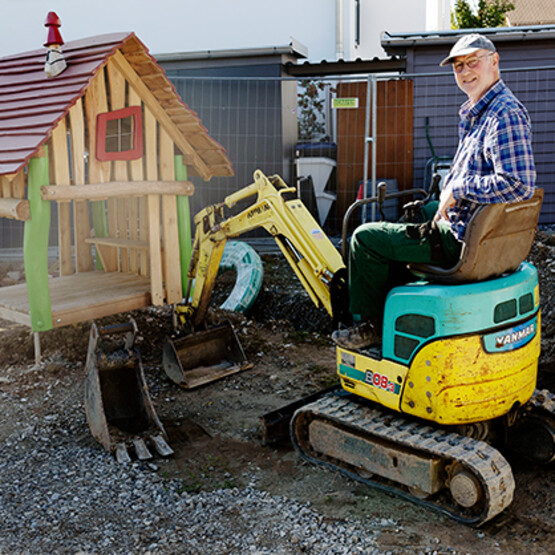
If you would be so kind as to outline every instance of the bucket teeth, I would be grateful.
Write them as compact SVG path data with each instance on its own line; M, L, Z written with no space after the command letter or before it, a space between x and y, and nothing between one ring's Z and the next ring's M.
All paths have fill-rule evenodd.
M151 441L158 454L164 457L170 456L174 453L173 449L172 449L161 435L151 436Z
M146 445L143 439L139 438L135 438L132 440L138 459L141 460L148 460L153 457Z
M118 445L117 443L115 455L116 459L119 463L129 463L131 462L131 458L129 454L126 446L125 443L119 443Z

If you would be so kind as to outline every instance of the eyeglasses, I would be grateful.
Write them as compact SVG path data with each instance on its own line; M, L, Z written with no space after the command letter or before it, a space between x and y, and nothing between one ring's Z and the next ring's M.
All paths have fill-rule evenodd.
M458 61L453 64L453 68L455 73L461 73L464 69L465 65L470 69L475 68L479 63L481 59L492 55L493 52L479 56L475 56L468 59L464 61Z

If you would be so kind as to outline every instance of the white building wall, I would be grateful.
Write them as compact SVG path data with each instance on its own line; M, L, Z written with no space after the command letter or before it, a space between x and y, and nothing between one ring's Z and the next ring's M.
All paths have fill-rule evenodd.
M450 30L451 22L450 14L452 5L454 0L427 0L426 13L426 30Z
M427 0L360 0L360 45L356 44L356 33L357 21L355 0L344 0L345 22L345 33L344 46L345 58L352 60L357 58L368 59L385 57L385 53L380 44L380 38L383 31L395 32L416 31L426 31L426 16Z
M0 14L5 24L4 32L0 34L0 56L40 48L46 37L46 29L42 26L48 11L56 11L62 22L61 32L65 41L111 32L134 31L153 53L159 53L283 46L289 43L292 37L308 47L310 61L336 60L337 33L336 20L338 3L343 6L343 39L345 59L383 57L384 53L380 46L380 35L382 31L398 32L427 30L426 22L435 20L430 14L435 5L450 0L361 0L361 43L359 47L354 46L354 0L156 0L97 0L90 2L75 0L0 0Z

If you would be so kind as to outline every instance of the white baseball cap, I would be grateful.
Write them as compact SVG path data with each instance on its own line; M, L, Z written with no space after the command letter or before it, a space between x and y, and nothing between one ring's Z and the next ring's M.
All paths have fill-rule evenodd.
M496 49L491 40L484 36L476 33L466 35L459 39L452 48L448 57L447 57L441 61L440 66L444 66L453 62L456 57L469 55L481 49L488 50L492 52L496 52Z

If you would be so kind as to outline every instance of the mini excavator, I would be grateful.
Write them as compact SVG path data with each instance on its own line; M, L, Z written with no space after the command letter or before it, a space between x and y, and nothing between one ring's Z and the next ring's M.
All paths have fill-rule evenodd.
M382 343L358 351L337 347L337 369L341 387L296 405L288 418L291 441L301 457L318 465L338 470L354 479L444 513L465 524L480 525L504 510L512 501L515 484L510 465L500 451L506 448L516 451L537 465L555 461L555 396L547 390L536 390L540 340L540 303L538 277L534 266L524 261L531 247L544 193L539 189L530 201L481 207L470 222L459 262L452 268L414 266L415 282L393 288L386 299ZM279 176L268 177L257 169L252 184L226 197L222 203L207 207L195 216L196 232L189 274L195 281L189 303L177 308L179 317L200 328L205 317L226 240L261 227L272 236L314 303L325 308L336 325L346 313L346 265L342 256L295 193ZM387 195L382 187L377 196L357 202L348 209L345 220L363 203L380 203L393 196L422 190ZM251 204L236 215L227 215L239 202L255 197ZM347 221L343 228L345 249Z

